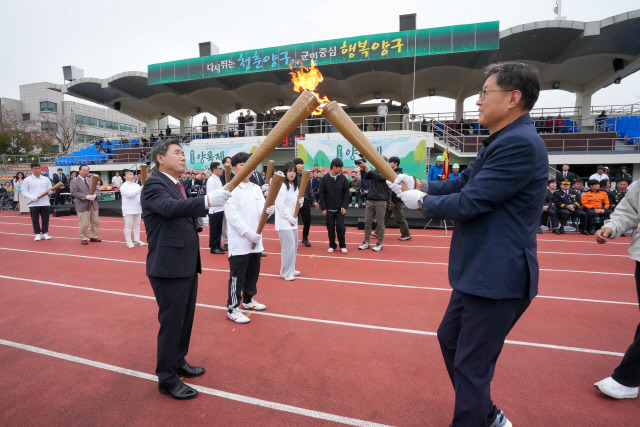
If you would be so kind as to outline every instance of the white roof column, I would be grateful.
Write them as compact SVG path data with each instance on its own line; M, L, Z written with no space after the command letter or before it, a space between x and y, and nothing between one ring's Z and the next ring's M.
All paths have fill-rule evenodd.
M456 99L455 112L455 120L458 121L458 120L463 118L464 109L464 105L465 97Z
M585 92L576 92L576 102L575 104L576 108L580 108L581 116L581 123L579 123L581 130L594 130L594 119L591 113L592 94Z
M214 114L212 115L216 118L217 126L217 131L220 132L224 132L228 131L228 115L226 114L220 115Z

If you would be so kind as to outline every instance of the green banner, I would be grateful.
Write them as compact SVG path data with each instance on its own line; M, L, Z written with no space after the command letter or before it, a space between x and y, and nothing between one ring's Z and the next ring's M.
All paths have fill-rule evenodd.
M308 66L312 60L321 65L396 58L497 49L499 45L499 21L481 23L360 36L245 51L153 64L148 65L148 80L150 85L157 84L178 82L240 74L277 70L287 70L291 64L301 63Z

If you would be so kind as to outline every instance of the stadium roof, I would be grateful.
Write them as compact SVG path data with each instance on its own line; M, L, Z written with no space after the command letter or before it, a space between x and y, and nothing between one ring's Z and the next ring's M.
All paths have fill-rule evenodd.
M415 99L433 95L462 100L480 91L482 83L481 76L483 67L494 62L515 60L532 64L539 68L542 90L556 88L589 96L614 82L615 78L624 78L640 69L640 10L635 10L598 21L584 22L565 20L542 21L516 26L499 32L499 48L494 50L473 50L415 57ZM185 119L203 111L221 117L236 110L238 106L255 111L262 111L275 107L280 101L285 105L290 105L298 95L293 91L288 69L275 69L267 71L238 74L165 83L151 84L147 73L134 71L117 74L105 79L83 78L61 86L61 92L110 107L148 123L164 115ZM355 107L379 94L381 98L405 103L413 98L414 55L408 56L385 59L332 63L318 66L326 80L318 87L320 93L349 107ZM149 69L154 73L152 64Z

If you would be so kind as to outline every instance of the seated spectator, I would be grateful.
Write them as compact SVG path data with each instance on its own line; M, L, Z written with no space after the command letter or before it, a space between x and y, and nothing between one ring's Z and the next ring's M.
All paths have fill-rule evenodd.
M608 219L611 213L608 195L605 192L600 190L600 181L591 178L588 183L590 190L582 194L581 199L583 207L587 214L587 228L588 234L594 235L596 227L595 222L597 216L606 219Z
M429 126L427 121L424 117L420 124L420 128L422 132L428 132L429 130Z
M602 112L597 116L596 121L596 131L604 131L605 129L605 123L608 117L604 109Z
M606 192L610 191L611 189L611 181L608 179L602 179L600 182L600 190Z
M556 190L557 184L556 180L552 178L548 182L548 188L542 208L541 224L548 224L549 219L552 227L552 232L555 234L562 234L559 230L558 223L558 218L553 200L553 195ZM538 234L542 234L543 232L540 225L538 229Z
M368 193L371 186L371 180L369 179L362 179L361 181L360 196L361 208L365 208L366 206L366 201L368 198Z
M554 132L557 133L561 133L564 128L565 121L560 114L559 114L555 120L554 123Z
M544 133L546 129L546 122L544 117L542 116L537 120L536 121L536 129L538 133Z
M601 165L598 165L596 169L596 173L590 176L589 180L596 180L599 182L603 179L609 179L609 177L605 172L605 167Z
M556 212L559 217L560 222L560 226L559 230L561 234L565 234L565 227L570 216L575 221L577 217L579 221L579 229L582 234L587 234L586 227L586 218L587 214L583 211L581 203L581 193L571 189L571 180L561 180L561 186L560 190L553 193L553 202L556 208Z
M353 202L350 201L349 207L360 207L360 195L361 181L357 175L357 173L355 170L351 172L351 178L349 182L349 189L351 197L353 200Z
M579 193L580 197L584 192L584 183L579 179L573 183L573 190Z
M623 198L625 197L629 183L625 180L621 180L616 183L616 188L607 192L609 200L610 208L613 211Z
M158 139L161 140L164 138L164 135L162 131L161 130L158 136Z
M625 180L630 184L632 182L632 178L630 174L628 173L627 168L626 166L620 166L620 171L614 176L613 181L618 182Z
M548 133L554 132L553 131L553 126L554 122L551 116L548 116L546 120L545 132Z
M377 118L374 118L371 125L372 125L372 130L374 131L378 131L379 129L379 124Z

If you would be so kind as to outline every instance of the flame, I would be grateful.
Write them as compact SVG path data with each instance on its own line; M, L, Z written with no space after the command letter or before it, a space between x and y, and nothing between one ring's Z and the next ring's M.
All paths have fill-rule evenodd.
M294 84L294 91L299 92L306 89L313 93L319 100L320 104L326 104L331 101L325 96L320 96L315 90L319 83L321 83L324 79L320 71L315 67L316 63L315 61L311 61L311 67L302 66L300 61L296 61L296 65L301 65L295 70L290 63L290 69L293 71L289 73L292 77L292 81ZM311 115L318 115L322 114L322 107L318 107Z

